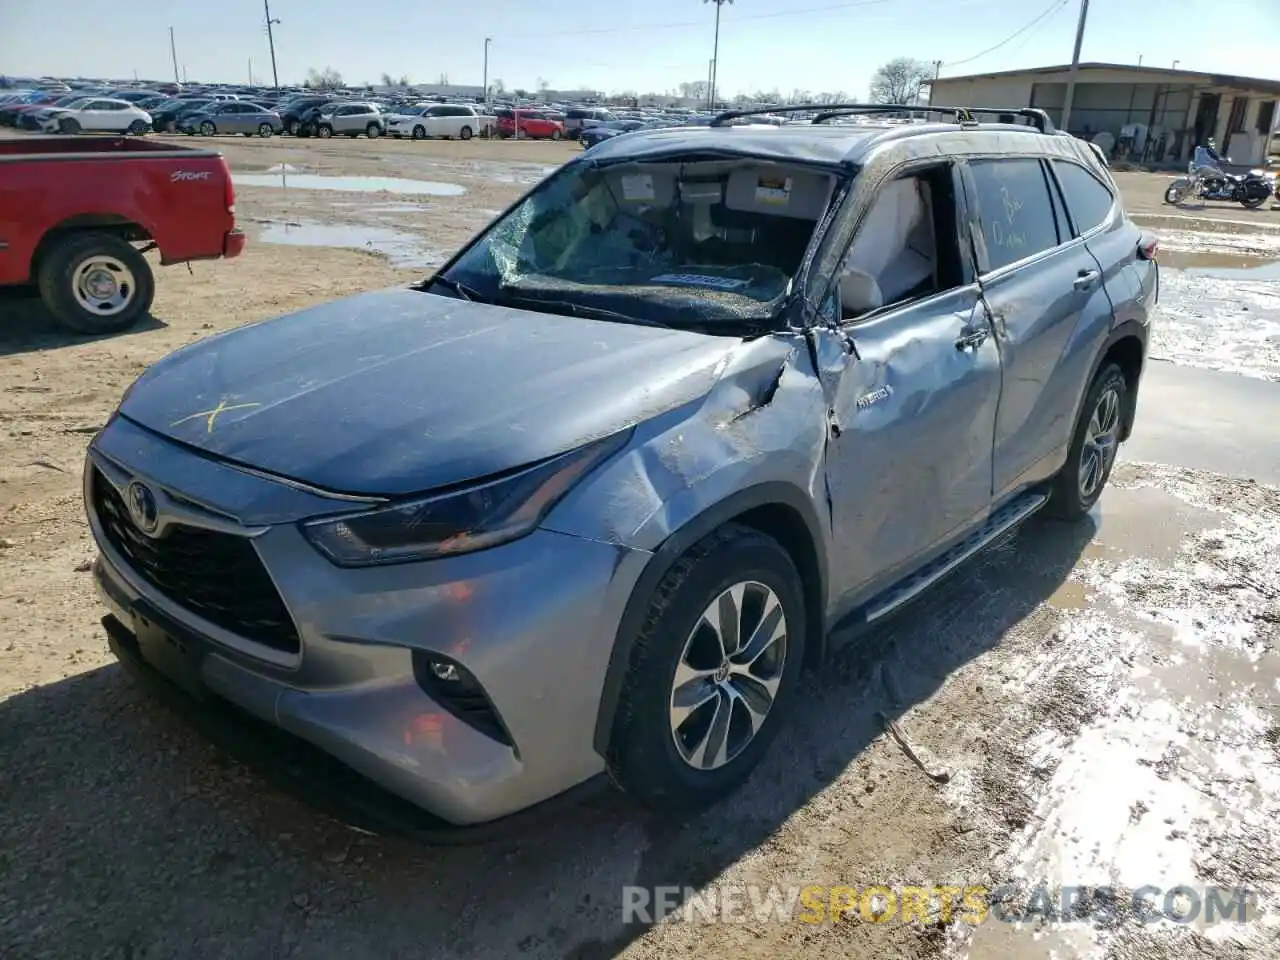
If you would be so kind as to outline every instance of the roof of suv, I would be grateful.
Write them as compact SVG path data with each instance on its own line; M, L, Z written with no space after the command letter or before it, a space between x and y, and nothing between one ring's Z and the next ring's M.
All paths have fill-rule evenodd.
M1071 138L1065 135L1040 133L1035 127L1015 124L892 123L874 121L845 124L792 123L779 126L747 124L734 126L683 126L639 131L610 139L591 149L590 156L595 163L656 158L666 155L695 152L723 153L784 162L804 162L838 166L859 165L874 145L887 141L941 134L962 134L975 131L1035 138L1041 141L1060 141Z

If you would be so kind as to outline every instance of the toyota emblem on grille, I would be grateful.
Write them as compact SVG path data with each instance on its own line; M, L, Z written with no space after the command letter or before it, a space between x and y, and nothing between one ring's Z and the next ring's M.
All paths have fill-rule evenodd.
M127 506L131 520L140 531L149 536L157 531L159 524L158 505L154 494L149 487L138 481L134 481L129 484L126 493Z

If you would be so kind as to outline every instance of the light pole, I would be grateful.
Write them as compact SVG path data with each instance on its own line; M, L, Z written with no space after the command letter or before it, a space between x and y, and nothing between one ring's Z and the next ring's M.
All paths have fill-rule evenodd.
M487 111L490 100L489 96L488 73L488 64L489 48L492 38L484 37L484 57L483 80L483 89L484 103Z
M175 80L175 84L180 82L179 77L178 62L176 56L176 48L174 36L174 29L171 25L169 28L171 51Z
M264 9L270 50L272 63L273 77L273 81L275 89L279 89L278 75L274 45L272 26L275 24L281 24L280 20L271 18L269 6L269 0L264 0Z
M711 63L711 74L709 96L710 107L714 112L715 106L715 99L718 70L718 42L721 7L726 3L732 3L734 0L703 0L714 3L716 8L715 21L715 29L713 49L713 57Z
M1088 11L1089 0L1081 0L1081 6L1070 72L1065 94L1061 118L1061 126L1064 131L1069 129L1069 124L1078 74L1080 58Z
M715 60L711 58L708 62L708 79L707 83L708 99L707 106L709 111L714 111L714 107L711 90L712 84L712 78Z

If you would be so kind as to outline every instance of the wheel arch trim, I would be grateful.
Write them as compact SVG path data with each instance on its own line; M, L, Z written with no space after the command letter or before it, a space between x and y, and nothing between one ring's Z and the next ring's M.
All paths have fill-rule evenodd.
M655 590L665 575L692 546L718 528L760 508L781 507L791 510L801 518L812 549L818 583L804 583L806 607L820 606L819 610L807 609L806 663L816 663L825 653L826 610L828 577L824 535L817 511L803 490L786 481L768 481L734 493L710 506L673 531L654 552L638 578L627 601L615 635L602 687L592 744L601 757L608 758L614 722L634 647Z

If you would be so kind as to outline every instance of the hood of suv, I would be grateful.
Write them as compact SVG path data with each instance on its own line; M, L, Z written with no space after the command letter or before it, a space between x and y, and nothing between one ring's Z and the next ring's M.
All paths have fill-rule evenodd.
M360 295L217 336L183 349L150 368L127 394L120 413L154 432L215 456L332 491L355 494L406 495L484 477L556 455L703 396L716 381L721 362L740 341L732 338L476 304L405 288Z

